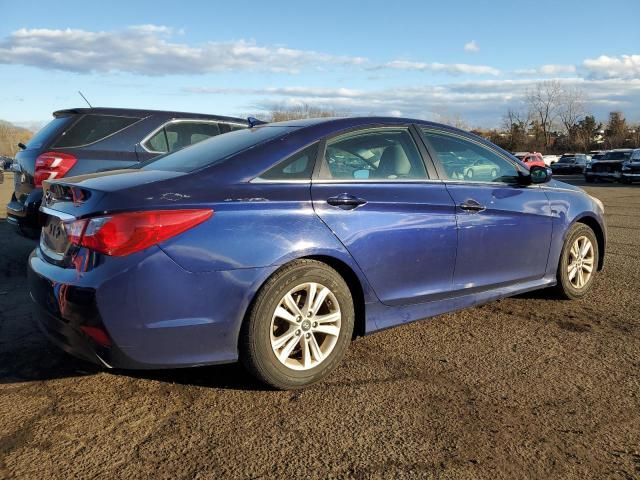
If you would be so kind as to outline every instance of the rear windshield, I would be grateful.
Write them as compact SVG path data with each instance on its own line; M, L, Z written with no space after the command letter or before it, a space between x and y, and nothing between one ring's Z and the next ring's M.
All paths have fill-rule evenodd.
M62 134L62 135L52 147L59 148L79 147L94 143L127 127L140 120L140 117L127 117L111 115L91 114L86 114L72 126Z
M623 160L631 157L631 151L613 151L611 152L607 152L603 158L603 160Z
M68 122L71 120L70 117L56 117L43 127L31 138L27 144L27 149L35 149L42 148L45 144L49 143L53 136L57 134L60 129Z
M571 163L575 162L576 158L574 157L563 157L558 160L558 163Z
M239 130L213 137L181 150L155 158L141 164L139 168L151 170L164 170L182 172L191 172L201 168L219 163L233 155L292 131L296 127L275 127L266 126Z

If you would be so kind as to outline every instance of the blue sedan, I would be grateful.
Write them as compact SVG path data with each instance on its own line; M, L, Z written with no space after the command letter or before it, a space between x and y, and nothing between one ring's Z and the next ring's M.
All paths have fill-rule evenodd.
M241 361L260 380L276 388L300 388L324 378L340 363L352 337L532 290L554 287L556 294L572 300L582 297L591 289L596 272L602 269L606 242L602 203L576 187L553 180L549 168L524 166L513 156L481 138L444 125L409 119L365 117L305 120L264 125L221 135L133 168L46 182L41 210L47 216L40 243L29 258L30 289L41 325L52 341L74 355L113 368L170 368ZM471 165L484 165L471 177L464 174Z

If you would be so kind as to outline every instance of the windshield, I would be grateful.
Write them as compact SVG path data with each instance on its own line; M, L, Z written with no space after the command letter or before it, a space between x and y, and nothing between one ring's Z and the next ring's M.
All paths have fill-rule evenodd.
M563 157L558 160L558 163L574 163L576 159L575 157Z
M139 165L138 168L153 170L164 170L188 173L204 167L220 163L233 155L249 149L280 136L284 136L298 127L278 127L264 126L240 130L216 136L175 152L152 159Z
M628 151L612 151L607 153L606 153L603 159L604 160L624 160L630 158L632 152Z

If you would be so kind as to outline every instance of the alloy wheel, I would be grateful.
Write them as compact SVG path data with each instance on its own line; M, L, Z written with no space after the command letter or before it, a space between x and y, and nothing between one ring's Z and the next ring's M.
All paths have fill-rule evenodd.
M340 333L342 317L339 304L333 292L325 286L314 282L308 282L297 286L285 294L276 307L271 320L270 337L272 351L283 365L294 370L309 370L321 364L329 355L336 345Z
M572 286L577 289L582 289L589 281L593 273L595 258L595 254L593 246L590 240L585 236L579 236L574 242L569 252L567 271L568 273L568 279Z

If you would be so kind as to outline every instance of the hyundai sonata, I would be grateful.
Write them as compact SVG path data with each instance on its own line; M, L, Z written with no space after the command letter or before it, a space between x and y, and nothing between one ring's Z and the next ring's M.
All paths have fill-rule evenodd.
M66 351L111 368L167 368L240 361L262 381L277 388L298 388L320 380L338 365L352 337L536 289L554 287L562 296L574 300L587 294L604 259L606 235L602 203L578 188L551 179L551 170L537 165L530 170L510 154L477 136L444 125L408 119L363 117L296 121L259 126L222 135L128 169L45 182L42 212L47 216L40 243L29 258L30 289L44 332ZM492 166L471 177L460 175L460 164L480 163Z

